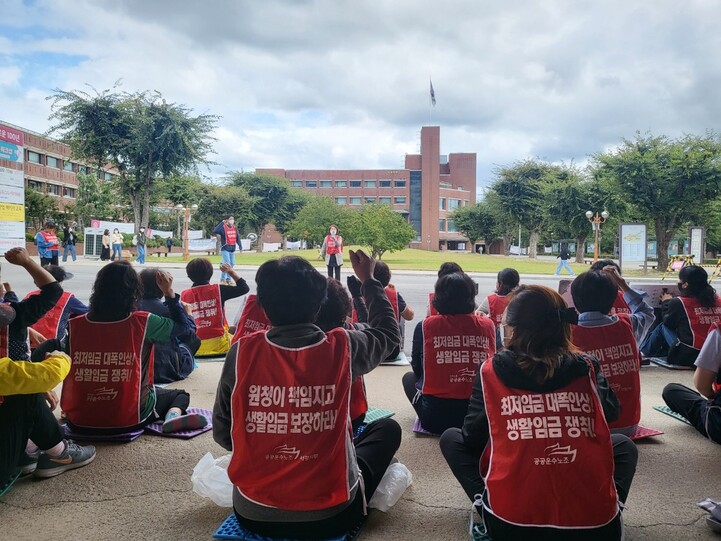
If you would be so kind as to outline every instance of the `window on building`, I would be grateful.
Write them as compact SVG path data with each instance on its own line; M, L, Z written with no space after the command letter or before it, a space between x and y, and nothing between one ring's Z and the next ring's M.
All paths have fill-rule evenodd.
M404 180L395 180L394 183L394 187L399 188L405 188L406 186L406 181Z
M68 161L65 161L63 167L64 171L72 172L73 170L73 166L72 162Z
M349 200L350 205L361 205L361 197L350 197Z
M397 204L406 204L406 196L398 196L394 197L394 203Z
M311 181L306 181L306 187L309 188L316 188L317 186L317 181L313 180Z
M45 164L49 167L55 168L59 168L59 160L56 158L52 156L47 156L47 164Z
M65 197L74 199L76 197L75 192L76 194L76 190L73 188L64 187L63 190L63 196Z
M106 181L112 180L112 174L108 172L104 172L103 177Z
M28 151L27 156L27 158L28 162L37 163L37 164L41 163L41 156L39 153L32 151Z
M446 220L444 219L439 219L438 224L439 232L445 232L446 228Z
M448 219L450 220L447 220L447 232L452 233L456 233L457 231L457 229L453 221L453 220Z
M446 210L446 198L441 198L443 197L439 198L439 209L442 210Z
M321 180L320 183L320 188L332 188L333 186L333 182L330 180Z
M87 167L83 165L78 165L78 170L77 168L78 173L85 174L87 174Z
M367 204L371 204L376 202L376 198L374 197L364 197L364 202Z
M379 182L378 183L380 188L390 188L392 187L392 183L391 180L379 180Z
M335 187L338 188L346 188L347 186L347 181L343 180L339 180L335 181Z
M28 187L39 192L43 192L43 184L40 182L33 180L29 180L28 183Z
M349 182L350 188L361 188L362 184L362 181L360 180L350 180Z
M301 180L291 180L290 185L291 183L291 187L303 188L303 181Z
M386 204L390 205L392 200L391 197L380 197L379 196L378 201L380 204Z
M365 188L376 188L376 181L374 180L366 180L364 183Z
M59 196L61 193L61 186L47 183L47 192L45 192L49 195Z
M336 204L341 205L346 205L346 197L336 197L335 200Z
M453 210L457 209L460 205L461 200L457 199L453 199L449 198L448 201L448 210Z

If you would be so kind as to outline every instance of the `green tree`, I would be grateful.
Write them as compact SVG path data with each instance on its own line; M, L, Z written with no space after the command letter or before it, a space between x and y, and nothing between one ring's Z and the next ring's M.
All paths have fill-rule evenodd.
M205 185L199 177L194 175L173 175L162 179L156 192L160 198L169 201L174 205L179 204L188 205L197 204L205 191Z
M25 187L25 218L28 226L38 230L42 227L44 223L53 217L58 211L56 199L29 187Z
M490 188L498 195L498 202L507 215L514 218L516 224L520 224L529 230L530 234L529 243L529 258L536 258L538 239L546 217L543 207L543 194L544 186L549 180L549 174L554 166L530 159L496 170L497 179Z
M484 239L489 243L495 239L497 235L497 225L494 213L487 202L482 201L475 204L457 208L449 217L455 224L458 230L469 239L472 247L474 246L476 241L480 239Z
M242 188L235 186L217 186L205 185L202 194L199 199L197 212L193 216L193 227L200 227L205 230L207 234L211 234L216 225L229 215L233 215L240 231L242 232L244 224L248 223L250 216L250 209L253 204L253 198Z
M294 220L305 206L317 196L315 196L302 190L290 188L286 202L279 210L273 222L277 230L284 236L289 236L289 230Z
M656 236L659 268L665 268L668 263L667 249L672 238L683 225L703 217L709 210L709 205L721 194L721 147L715 134L700 136L688 135L676 140L671 140L664 136L641 136L638 132L634 141L624 140L618 148L595 156L596 174L613 180L621 193L652 222Z
M346 228L345 236L351 238L352 242L370 247L372 258L381 259L386 251L392 252L402 250L416 237L416 233L412 226L399 214L393 211L390 206L382 204L367 204L352 213L350 221Z
M346 244L352 242L352 232L347 230L352 218L351 212L344 207L337 204L330 197L320 196L314 196L300 210L290 223L285 233L290 237L304 240L310 245L321 245L328 231L330 225L335 224L338 228Z
M95 175L79 173L77 175L78 184L76 204L74 210L81 228L86 226L93 218L104 219L110 218L113 210L113 206L117 203L117 196L115 187L111 182L98 179Z
M494 238L502 238L504 247L504 253L507 257L510 253L510 247L513 242L513 239L518 230L518 220L508 211L502 206L500 197L494 190L488 190L484 195L483 201L487 206L496 226L495 231Z
M94 95L84 92L56 90L49 98L53 101L50 119L56 121L50 131L60 133L62 140L70 145L73 154L76 158L97 163L101 170L107 163L119 172L118 188L130 199L136 227L148 226L151 200L159 179L190 173L197 173L199 166L209 164L207 156L212 150L212 138L210 134L215 127L218 117L206 114L195 116L184 105L166 102L158 92L117 93L113 88Z

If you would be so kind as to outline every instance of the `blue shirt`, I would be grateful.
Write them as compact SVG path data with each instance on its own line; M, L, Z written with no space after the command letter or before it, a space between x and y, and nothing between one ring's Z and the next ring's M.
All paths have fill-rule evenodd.
M623 297L632 312L629 316L636 341L640 344L643 339L655 320L654 310L644 299L646 293L640 293L632 289L624 293ZM579 313L578 326L591 327L606 325L618 320L618 316L612 316L595 311Z

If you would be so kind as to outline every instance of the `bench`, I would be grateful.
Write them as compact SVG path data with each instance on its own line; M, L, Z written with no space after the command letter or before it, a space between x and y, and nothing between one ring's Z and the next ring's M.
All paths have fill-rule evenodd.
M163 255L167 258L168 254L167 248L153 248L149 253L150 256L154 255L158 256L159 259L161 255Z
M657 264L649 263L648 263L645 265L641 264L637 266L642 269L647 270L647 268L651 268L652 270L656 270L657 268Z

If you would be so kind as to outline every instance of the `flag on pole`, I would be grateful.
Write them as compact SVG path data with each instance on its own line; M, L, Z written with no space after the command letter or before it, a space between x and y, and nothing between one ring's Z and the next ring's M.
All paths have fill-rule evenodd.
M432 105L434 106L436 105L436 101L434 89L432 83L432 79L430 82L430 97Z

